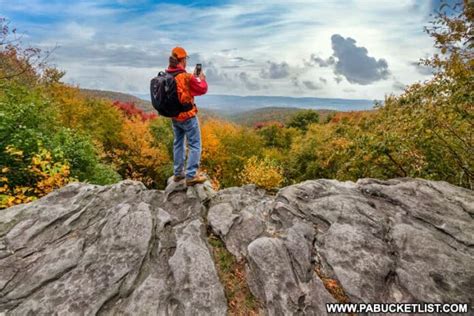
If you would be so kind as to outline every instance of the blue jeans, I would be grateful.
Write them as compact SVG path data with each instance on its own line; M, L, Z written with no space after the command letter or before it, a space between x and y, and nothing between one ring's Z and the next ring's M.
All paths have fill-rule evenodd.
M173 151L174 157L174 176L184 176L188 179L193 178L196 174L200 164L201 152L201 137L199 123L197 116L195 116L183 122L180 122L173 119L172 122L174 137ZM188 158L185 172L184 168L186 155L184 139L186 138L189 151L188 154Z

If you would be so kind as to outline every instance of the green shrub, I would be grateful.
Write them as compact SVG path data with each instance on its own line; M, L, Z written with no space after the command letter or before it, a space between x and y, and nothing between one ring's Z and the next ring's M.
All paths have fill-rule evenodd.
M310 124L319 123L319 113L315 111L311 110L303 110L301 111L296 113L289 121L287 125L289 127L293 127L300 130L305 131L307 130Z

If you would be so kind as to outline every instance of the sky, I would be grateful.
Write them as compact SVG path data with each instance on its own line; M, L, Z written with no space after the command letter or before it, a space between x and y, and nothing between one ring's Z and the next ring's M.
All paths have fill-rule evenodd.
M22 34L25 44L53 51L48 62L67 72L64 81L86 88L117 91L145 96L149 90L149 81L157 72L166 68L171 49L176 46L183 46L189 54L188 71L192 71L196 63L202 63L209 85L209 94L311 97L365 99L381 99L388 94L400 94L406 85L429 79L431 70L418 66L418 60L434 54L433 40L422 30L428 25L441 0L318 0L282 1L278 0L198 1L106 0L101 1L83 0L70 1L40 0L0 0L0 16L6 17Z

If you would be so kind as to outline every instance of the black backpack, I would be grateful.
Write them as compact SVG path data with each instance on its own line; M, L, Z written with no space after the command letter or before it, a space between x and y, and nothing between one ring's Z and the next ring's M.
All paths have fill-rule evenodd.
M159 114L166 117L175 117L179 115L179 113L188 111L192 109L192 103L181 104L178 97L175 76L183 72L185 70L175 72L172 74L165 72L159 72L157 76L152 79L150 85L150 91L152 104Z

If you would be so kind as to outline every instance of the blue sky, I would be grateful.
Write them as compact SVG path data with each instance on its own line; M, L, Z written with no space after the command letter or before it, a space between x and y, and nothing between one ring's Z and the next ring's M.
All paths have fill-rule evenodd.
M120 0L90 1L0 0L0 16L5 16L22 32L26 43L47 50L57 46L50 61L67 72L66 81L88 88L112 90L136 94L147 94L149 79L166 66L170 50L177 45L183 46L191 56L189 71L197 61L203 64L210 86L209 92L215 94L300 96L381 99L385 94L401 92L404 85L429 79L429 71L415 65L419 59L431 55L434 51L432 41L422 30L427 25L434 8L438 6L439 0L385 0L297 1L285 2L277 0L244 1L176 1Z

